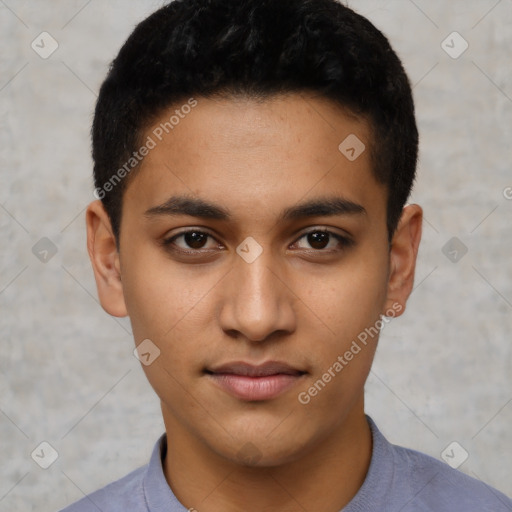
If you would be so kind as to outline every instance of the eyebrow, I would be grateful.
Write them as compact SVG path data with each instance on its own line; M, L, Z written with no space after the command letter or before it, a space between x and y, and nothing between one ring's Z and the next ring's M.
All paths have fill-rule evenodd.
M233 218L228 209L202 199L185 196L172 196L160 205L150 208L144 213L145 217L150 218L161 216L175 216L184 215L206 219L227 221ZM341 197L335 196L333 197L322 197L307 201L284 209L281 213L278 220L283 221L295 220L309 217L366 214L366 209L361 205Z

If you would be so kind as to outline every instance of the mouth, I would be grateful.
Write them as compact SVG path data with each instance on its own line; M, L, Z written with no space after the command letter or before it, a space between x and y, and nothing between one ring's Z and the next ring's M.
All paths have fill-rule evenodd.
M205 373L210 380L224 391L236 398L246 401L261 401L273 399L284 393L296 384L307 372L298 369L284 363L273 361L269 361L260 365L254 365L244 362L231 362L217 367L205 369Z

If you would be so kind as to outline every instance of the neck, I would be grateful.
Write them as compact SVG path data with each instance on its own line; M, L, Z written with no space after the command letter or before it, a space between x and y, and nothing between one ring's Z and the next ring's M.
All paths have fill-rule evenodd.
M214 452L171 417L164 415L168 442L164 466L164 474L177 499L187 507L198 512L226 512L276 510L283 512L302 512L306 510L321 510L327 512L338 512L353 498L363 483L371 460L372 442L371 431L364 414L364 410L361 406L357 412L351 412L331 435L316 444L305 453L285 464L269 467L247 466Z

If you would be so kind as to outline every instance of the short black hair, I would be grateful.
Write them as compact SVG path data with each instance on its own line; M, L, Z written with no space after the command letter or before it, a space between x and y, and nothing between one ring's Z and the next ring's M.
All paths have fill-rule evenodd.
M240 95L261 100L279 94L309 92L332 101L369 121L371 132L370 144L373 174L387 189L387 228L390 241L415 178L418 152L418 137L411 86L400 60L383 34L367 19L335 0L173 0L137 25L113 61L99 92L92 129L92 149L94 168L95 196L101 199L110 218L118 247L119 243L123 193L141 158L136 151L143 143L143 136L150 124L168 107L195 97L233 97Z

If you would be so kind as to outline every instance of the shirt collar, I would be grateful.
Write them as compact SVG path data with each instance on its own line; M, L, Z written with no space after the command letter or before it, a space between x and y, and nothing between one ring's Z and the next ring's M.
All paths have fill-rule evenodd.
M162 462L164 459L167 449L167 443L166 434L164 433L155 444L143 482L143 490L148 512L187 512L187 509L177 500L172 491L165 478Z
M392 446L384 437L370 417L366 416L372 435L372 452L370 465L363 484L352 500L344 507L343 512L367 510L369 497L375 495L375 484L384 491L389 488L389 482L393 480L394 474L393 468L388 467L390 458L392 459ZM165 478L162 462L164 460L167 449L167 441L165 432L155 444L143 482L144 497L148 508L148 512L188 512L186 508L177 500Z
M372 448L370 464L366 475L363 484L349 503L343 508L341 512L356 512L367 510L384 509L380 505L387 502L389 490L393 487L392 483L395 478L393 447L382 434L370 416L365 415L371 431L372 437ZM375 502L375 497L378 497L379 502Z

